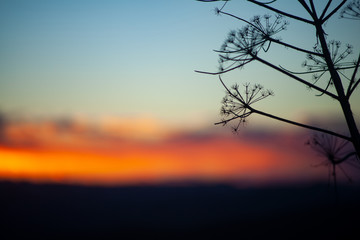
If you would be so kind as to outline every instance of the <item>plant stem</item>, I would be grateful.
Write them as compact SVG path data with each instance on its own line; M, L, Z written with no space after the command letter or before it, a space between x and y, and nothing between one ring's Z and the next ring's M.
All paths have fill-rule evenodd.
M324 60L326 61L330 74L337 92L338 100L340 104L347 123L348 128L351 136L351 142L352 142L358 157L360 157L360 135L352 113L350 104L348 99L345 94L341 79L338 73L335 68L334 64L332 61L325 37L325 34L322 28L322 24L319 20L315 19L315 25L324 56Z
M351 138L348 137L329 130L324 129L313 126L308 125L300 123L286 119L280 117L264 112L254 109L251 108L250 111L270 118L278 120L284 122L301 127L317 131L329 134L346 140L351 141Z

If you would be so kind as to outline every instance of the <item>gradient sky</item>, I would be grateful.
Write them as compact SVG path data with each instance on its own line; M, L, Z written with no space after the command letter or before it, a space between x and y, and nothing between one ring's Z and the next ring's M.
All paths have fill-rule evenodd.
M217 54L211 50L219 48L230 30L242 27L241 23L226 16L216 16L213 8L221 6L222 2L210 3L203 3L192 0L180 1L122 1L74 0L54 1L36 0L32 1L20 0L0 2L0 25L2 32L0 39L0 109L4 112L14 114L26 114L32 116L65 116L82 115L94 117L106 115L117 116L148 116L180 124L197 121L211 123L219 117L218 113L224 92L216 77L195 73L194 70L217 71ZM275 91L276 96L258 106L271 112L294 118L317 113L320 109L327 113L337 111L339 106L327 97L313 98L314 92L309 92L300 84L276 74L273 70L265 68L255 64L224 77L229 82L257 82ZM294 41L309 48L315 43L312 31L292 21L288 31L281 34L284 40ZM347 26L352 22L335 17L327 32L337 34L346 43L354 39L359 39L360 33ZM254 14L268 13L243 1L231 1L225 9L249 20ZM288 49L275 50L272 56L279 64L291 62L290 69L294 70L299 69L304 57L295 58ZM280 7L296 12L299 7L298 3L286 1L279 1ZM346 22L347 29L339 25Z
M0 130L0 139L4 144L0 148L0 178L23 178L38 181L69 181L85 183L161 181L168 179L225 180L244 178L248 181L280 181L327 178L326 169L309 171L313 156L303 144L309 134L282 131L275 134L273 139L257 132L250 140L236 136L224 137L219 131L228 131L212 124L220 119L219 112L224 90L216 77L197 73L193 70L215 72L218 68L218 56L212 49L219 49L230 30L240 28L243 24L227 16L216 16L213 8L222 6L222 2L202 3L194 0L170 1L64 0L60 1L44 0L2 0L0 5L0 112L6 117L18 116L18 121L8 121ZM231 72L222 78L228 83L259 83L275 92L275 96L257 104L259 109L303 122L342 119L337 103L325 96L315 97L315 92L308 91L303 85L278 74L273 70L256 63L237 71ZM326 31L330 38L353 44L355 52L349 59L354 59L360 46L360 34L358 22L340 19L336 16L327 23ZM283 40L311 50L316 41L313 29L290 20L289 30L280 34ZM299 70L306 56L293 54L290 50L274 46L266 57L274 62L295 71ZM228 3L225 10L248 19L257 14L270 13L244 1L233 1ZM262 126L269 128L285 126L270 119L251 117L251 124L243 132ZM307 17L296 1L277 1L276 6ZM355 116L359 121L360 104L352 104ZM353 103L360 102L358 91L353 98Z

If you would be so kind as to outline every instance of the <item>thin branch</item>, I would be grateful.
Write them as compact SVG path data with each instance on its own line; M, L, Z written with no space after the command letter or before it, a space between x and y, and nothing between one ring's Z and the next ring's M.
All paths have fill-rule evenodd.
M196 1L205 2L209 2L222 1L230 1L228 0L198 0Z
M335 199L335 203L337 207L339 200L337 185L336 172L336 165L334 164L332 164L333 168L333 172L332 172L334 183L334 187Z
M304 0L299 0L300 3L303 7L310 15L314 20L315 18L315 17L314 13L313 13L305 2Z
M221 8L220 7L220 11L225 7L228 1L225 1L225 2Z
M352 85L354 84L355 80L356 74L358 70L360 62L360 53L358 59L359 60L357 60L355 68L351 78L350 83L348 87L346 97L349 99L353 90L352 89ZM357 81L356 86L358 83Z
M244 19L232 14L219 10L219 13L221 13L225 15L227 15L234 18L244 22L250 25L264 34L265 34L264 31L252 23Z
M213 50L213 51L217 53L230 54L236 53L240 53L244 51L245 50L247 50L252 49L252 45L251 47L243 48L235 50L229 51L231 50L215 50L217 49ZM232 49L234 49L233 47Z
M315 24L312 21L296 16L282 11L267 5L263 3L259 2L255 0L248 0L248 1L258 5L262 7L266 8L272 11L285 16L301 21L310 24Z
M246 113L245 113L241 115L234 114L235 116L229 119L225 119L219 122L214 123L214 125L220 125L218 124L226 125L227 123L239 118L246 117L250 115L251 113L252 112L248 112Z
M360 166L356 164L349 161L346 161L347 164L351 165L351 166L360 170ZM356 155L355 154L355 156L356 156Z
M293 49L299 51L309 54L314 55L321 57L323 57L323 55L319 53L311 51L297 47L286 43L276 39L270 38L269 39L269 40L276 43Z
M304 80L280 68L256 56L253 56L254 58L255 59L272 68L302 83L323 93L335 99L338 99L338 96L319 87Z
M344 157L340 159L337 161L336 160L336 164L342 163L343 162L349 158L350 157L357 154L355 153L357 152L353 152L349 153Z
M310 4L312 11L314 19L318 19L317 16L316 10L314 5L313 0L310 0Z
M360 78L359 78L356 83L355 83L353 87L350 91L348 97L349 99L350 97L351 96L353 92L359 84L360 82Z
M324 18L322 19L321 20L322 23L326 22L329 18L339 10L346 2L346 0L343 0L337 7Z
M240 99L231 92L223 81L220 75L219 74L219 79L223 86L229 94L236 98L239 102L243 102L243 99ZM241 94L238 95L241 97Z
M350 183L351 181L352 183L352 179L346 172L342 167L341 165L338 165L338 167L343 173Z
M323 19L328 9L332 2L332 0L329 0L327 3L327 4L324 9L320 17L320 19Z
M220 122L215 123L215 125L221 124L225 124L231 121L244 116L248 116L252 114L252 113L256 113L270 118L284 122L301 127L321 132L329 134L346 140L351 141L351 138L328 130L308 125L289 120L284 118L278 117L268 113L261 111L255 109L248 105L246 105L246 108L250 111L241 115L233 114L236 116L235 117L228 119L223 120ZM230 95L234 97L240 102L242 102L243 101L236 96L235 96L226 85L221 78L219 75L219 79L223 86Z
M225 73L236 69L241 67L243 65L239 65L237 66L223 71L217 72L211 72L201 71L195 70L195 72L204 74L213 75L217 75Z
M226 124L231 121L242 117L246 115L247 116L253 113L255 113L261 115L280 121L290 124L300 127L309 129L328 134L344 139L351 142L351 138L332 131L320 128L313 126L300 123L290 120L273 115L265 112L254 109L249 106L248 105L249 112L242 115L236 115L235 117L217 122L213 124L217 125L222 124Z
M280 68L292 74L308 74L317 73L321 72L328 71L327 69L323 70L315 70L311 71L299 72L291 71L285 68L280 65L279 66ZM340 68L336 68L334 69L338 71L341 70L345 70L355 68L353 67L338 67Z
M343 76L343 77L349 81L351 80L346 74L340 71L338 73ZM337 69L336 68L336 70L337 70Z
M326 85L325 90L327 90L330 86L332 82L332 78L330 76L330 80L328 82L327 87ZM325 93L320 93L322 94L315 95L317 96L321 96Z
M301 127L317 131L329 134L346 140L351 141L351 138L337 133L332 131L316 127L313 126L300 123L286 119L272 115L268 113L257 110L250 107L249 110L253 112L270 118L284 122Z

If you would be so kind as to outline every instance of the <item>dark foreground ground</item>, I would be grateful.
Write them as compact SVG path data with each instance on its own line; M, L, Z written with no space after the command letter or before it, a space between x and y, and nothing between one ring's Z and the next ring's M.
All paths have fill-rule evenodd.
M251 239L360 239L360 188L355 186L340 187L340 203L338 208L334 207L333 191L325 185L239 189L223 185L216 186L201 185L182 187L172 187L168 186L111 188L71 186L61 185L35 185L24 183L0 182L0 239L35 239L39 237L50 239L130 239Z

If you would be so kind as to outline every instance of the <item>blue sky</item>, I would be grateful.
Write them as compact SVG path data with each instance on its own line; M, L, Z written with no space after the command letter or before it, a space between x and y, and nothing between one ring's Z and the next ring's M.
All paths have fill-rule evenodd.
M7 113L18 113L36 116L63 116L81 114L88 116L115 115L120 116L148 116L178 123L200 121L212 124L218 117L220 102L224 92L216 77L198 74L194 70L217 71L217 54L211 50L219 48L230 30L241 27L242 23L225 16L215 16L213 9L223 3L201 3L194 0L175 1L112 1L80 0L48 1L3 0L0 4L0 25L2 32L0 39L0 109ZM258 82L273 90L276 96L260 104L261 108L277 114L294 118L300 118L307 114L316 115L320 110L329 113L339 111L337 104L326 97L316 98L301 85L276 74L273 70L255 64L223 77L229 82ZM311 48L315 42L312 32L292 21L288 31L281 35L284 40L294 41ZM328 31L332 34L340 35L344 43L360 37L360 33L347 25L351 22L335 17L333 22L328 23ZM226 9L247 19L266 12L243 1L230 1ZM296 58L287 50L276 48L271 54L276 61L290 63L290 67L299 69L304 58ZM291 7L295 13L298 8L298 3L279 0L279 5L284 8ZM358 93L354 102L360 100ZM350 23L356 28L358 23Z

